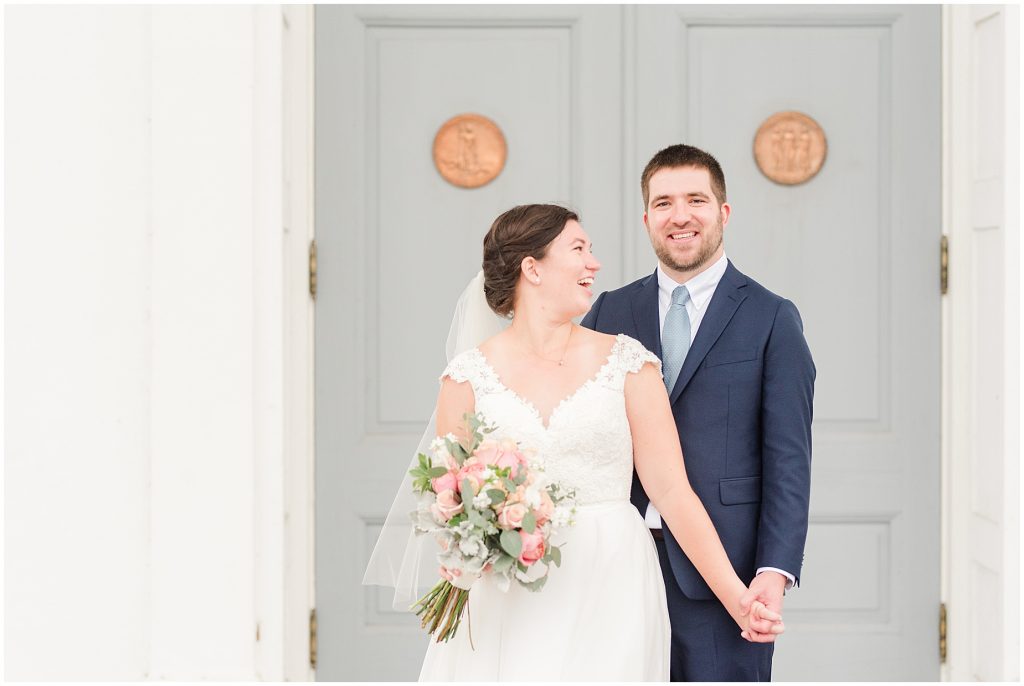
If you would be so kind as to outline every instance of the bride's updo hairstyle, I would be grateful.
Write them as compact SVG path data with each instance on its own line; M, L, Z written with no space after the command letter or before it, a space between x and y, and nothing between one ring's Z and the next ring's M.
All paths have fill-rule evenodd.
M526 256L539 260L544 258L552 241L560 234L569 220L580 221L576 213L560 206L551 204L532 204L514 207L496 218L483 240L483 257L484 291L487 303L496 314L507 317L512 313L516 288L521 272L521 265Z

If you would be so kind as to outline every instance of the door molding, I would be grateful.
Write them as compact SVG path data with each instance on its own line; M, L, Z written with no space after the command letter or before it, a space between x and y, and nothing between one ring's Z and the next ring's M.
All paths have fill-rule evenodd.
M290 681L313 681L316 673L310 666L310 610L315 607L314 396L314 332L315 310L308 286L309 245L314 236L313 169L314 39L314 9L308 5L283 5L280 10L282 38L282 132L283 140L282 169L284 281L284 438L284 541L283 580L284 584L283 679Z
M943 231L949 238L951 256L949 290L942 303L942 598L948 607L948 654L942 673L943 680L1017 680L1020 676L1020 467L1020 279L1019 168L1020 133L1019 6L943 6ZM997 331L985 326L985 321L995 323Z

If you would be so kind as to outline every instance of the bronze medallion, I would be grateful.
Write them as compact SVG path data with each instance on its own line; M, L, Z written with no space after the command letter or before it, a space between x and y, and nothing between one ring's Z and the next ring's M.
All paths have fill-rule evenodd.
M754 155L758 166L764 175L774 182L785 185L796 185L806 182L818 173L826 157L827 147L825 135L819 124L806 114L794 111L787 111L774 114L765 121L758 130L754 142Z
M433 148L434 163L443 178L455 186L466 188L475 188L490 183L502 170L506 159L507 149L503 133L493 121L481 115L467 113L452 117L441 126L434 139Z

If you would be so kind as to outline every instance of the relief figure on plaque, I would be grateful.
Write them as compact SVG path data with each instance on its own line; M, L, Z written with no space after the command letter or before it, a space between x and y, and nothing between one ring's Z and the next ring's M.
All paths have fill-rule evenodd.
M471 177L477 175L481 170L477 153L476 138L474 128L472 124L468 122L464 122L459 128L459 144L457 156L455 163L459 171L464 175Z
M793 172L796 152L795 139L795 134L791 129L787 128L783 134L785 157L784 170L787 174Z
M800 132L797 140L796 163L795 171L805 174L810 170L810 157L811 135L807 128L803 127Z

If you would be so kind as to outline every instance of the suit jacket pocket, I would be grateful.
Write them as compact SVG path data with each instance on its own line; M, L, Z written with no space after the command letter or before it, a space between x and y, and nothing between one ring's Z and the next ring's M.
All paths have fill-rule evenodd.
M706 359L706 366L710 367L727 364L743 362L757 359L758 355L758 348L751 347L749 348L733 348L718 350L714 349L708 352Z
M731 505L761 502L761 488L762 480L760 476L720 479L720 499L722 504Z

